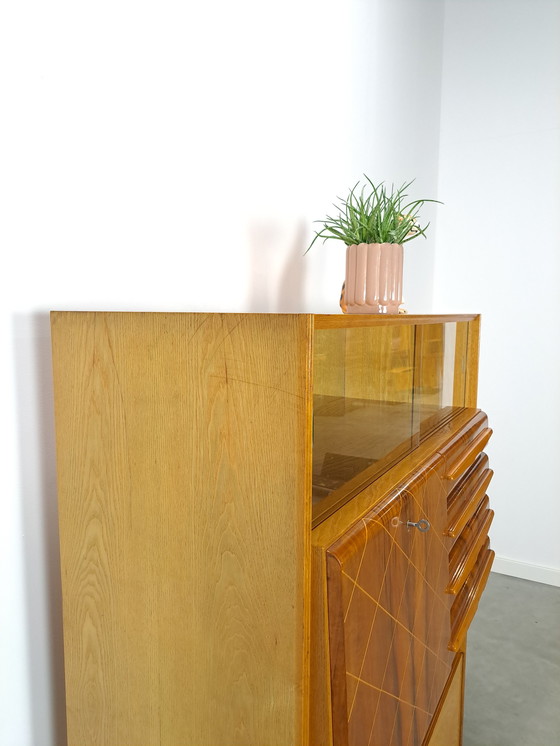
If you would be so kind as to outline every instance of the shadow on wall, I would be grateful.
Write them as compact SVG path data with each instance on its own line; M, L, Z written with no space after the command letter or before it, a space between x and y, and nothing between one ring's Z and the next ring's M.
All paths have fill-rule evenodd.
M305 276L306 264L304 254L306 248L306 224L303 219L292 225L290 233L286 229L286 222L271 219L251 223L249 230L250 279L247 308L251 312L301 313L306 312L305 289Z
M43 313L14 315L14 351L17 374L16 384L21 482L21 500L24 531L25 574L29 672L33 737L33 744L54 743L61 746L67 743L65 712L64 669L62 631L62 603L60 573L53 402L50 330L49 313ZM45 732L46 723L52 723L52 733Z

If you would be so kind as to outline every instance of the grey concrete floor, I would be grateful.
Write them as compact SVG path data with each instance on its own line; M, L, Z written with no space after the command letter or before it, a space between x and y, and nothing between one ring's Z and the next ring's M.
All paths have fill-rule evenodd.
M468 636L463 746L560 746L560 588L501 575L492 572Z

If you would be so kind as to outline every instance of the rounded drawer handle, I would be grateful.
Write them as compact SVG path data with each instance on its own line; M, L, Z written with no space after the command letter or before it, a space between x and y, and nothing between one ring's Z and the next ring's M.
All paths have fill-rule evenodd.
M421 519L417 522L409 521L406 522L407 527L411 528L415 528L422 532L426 532L430 530L431 526L429 522L425 519Z

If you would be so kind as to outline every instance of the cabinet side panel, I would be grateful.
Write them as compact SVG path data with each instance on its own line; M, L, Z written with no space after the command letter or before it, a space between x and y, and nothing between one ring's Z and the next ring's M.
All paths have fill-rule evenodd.
M308 316L163 314L58 313L52 315L69 746L264 746L307 743L308 725L305 704L308 693L310 505L306 473L309 450L309 320Z

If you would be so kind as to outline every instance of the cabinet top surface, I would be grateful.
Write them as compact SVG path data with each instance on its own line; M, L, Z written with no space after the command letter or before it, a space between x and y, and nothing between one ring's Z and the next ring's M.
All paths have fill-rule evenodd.
M471 321L478 318L479 314L400 314L396 315L386 314L345 314L341 313L327 314L299 313L261 313L239 312L209 312L203 311L189 312L167 311L91 310L63 310L54 309L50 312L54 316L70 314L137 315L186 315L207 316L211 315L220 316L248 316L257 317L304 316L312 319L316 328L349 327L369 325L403 323L417 324L428 323L439 323L455 321Z
M407 325L432 324L452 322L465 322L472 321L478 318L478 314L400 314L396 315L382 314L312 314L315 329L344 328L352 328L377 325L390 325L403 324Z

